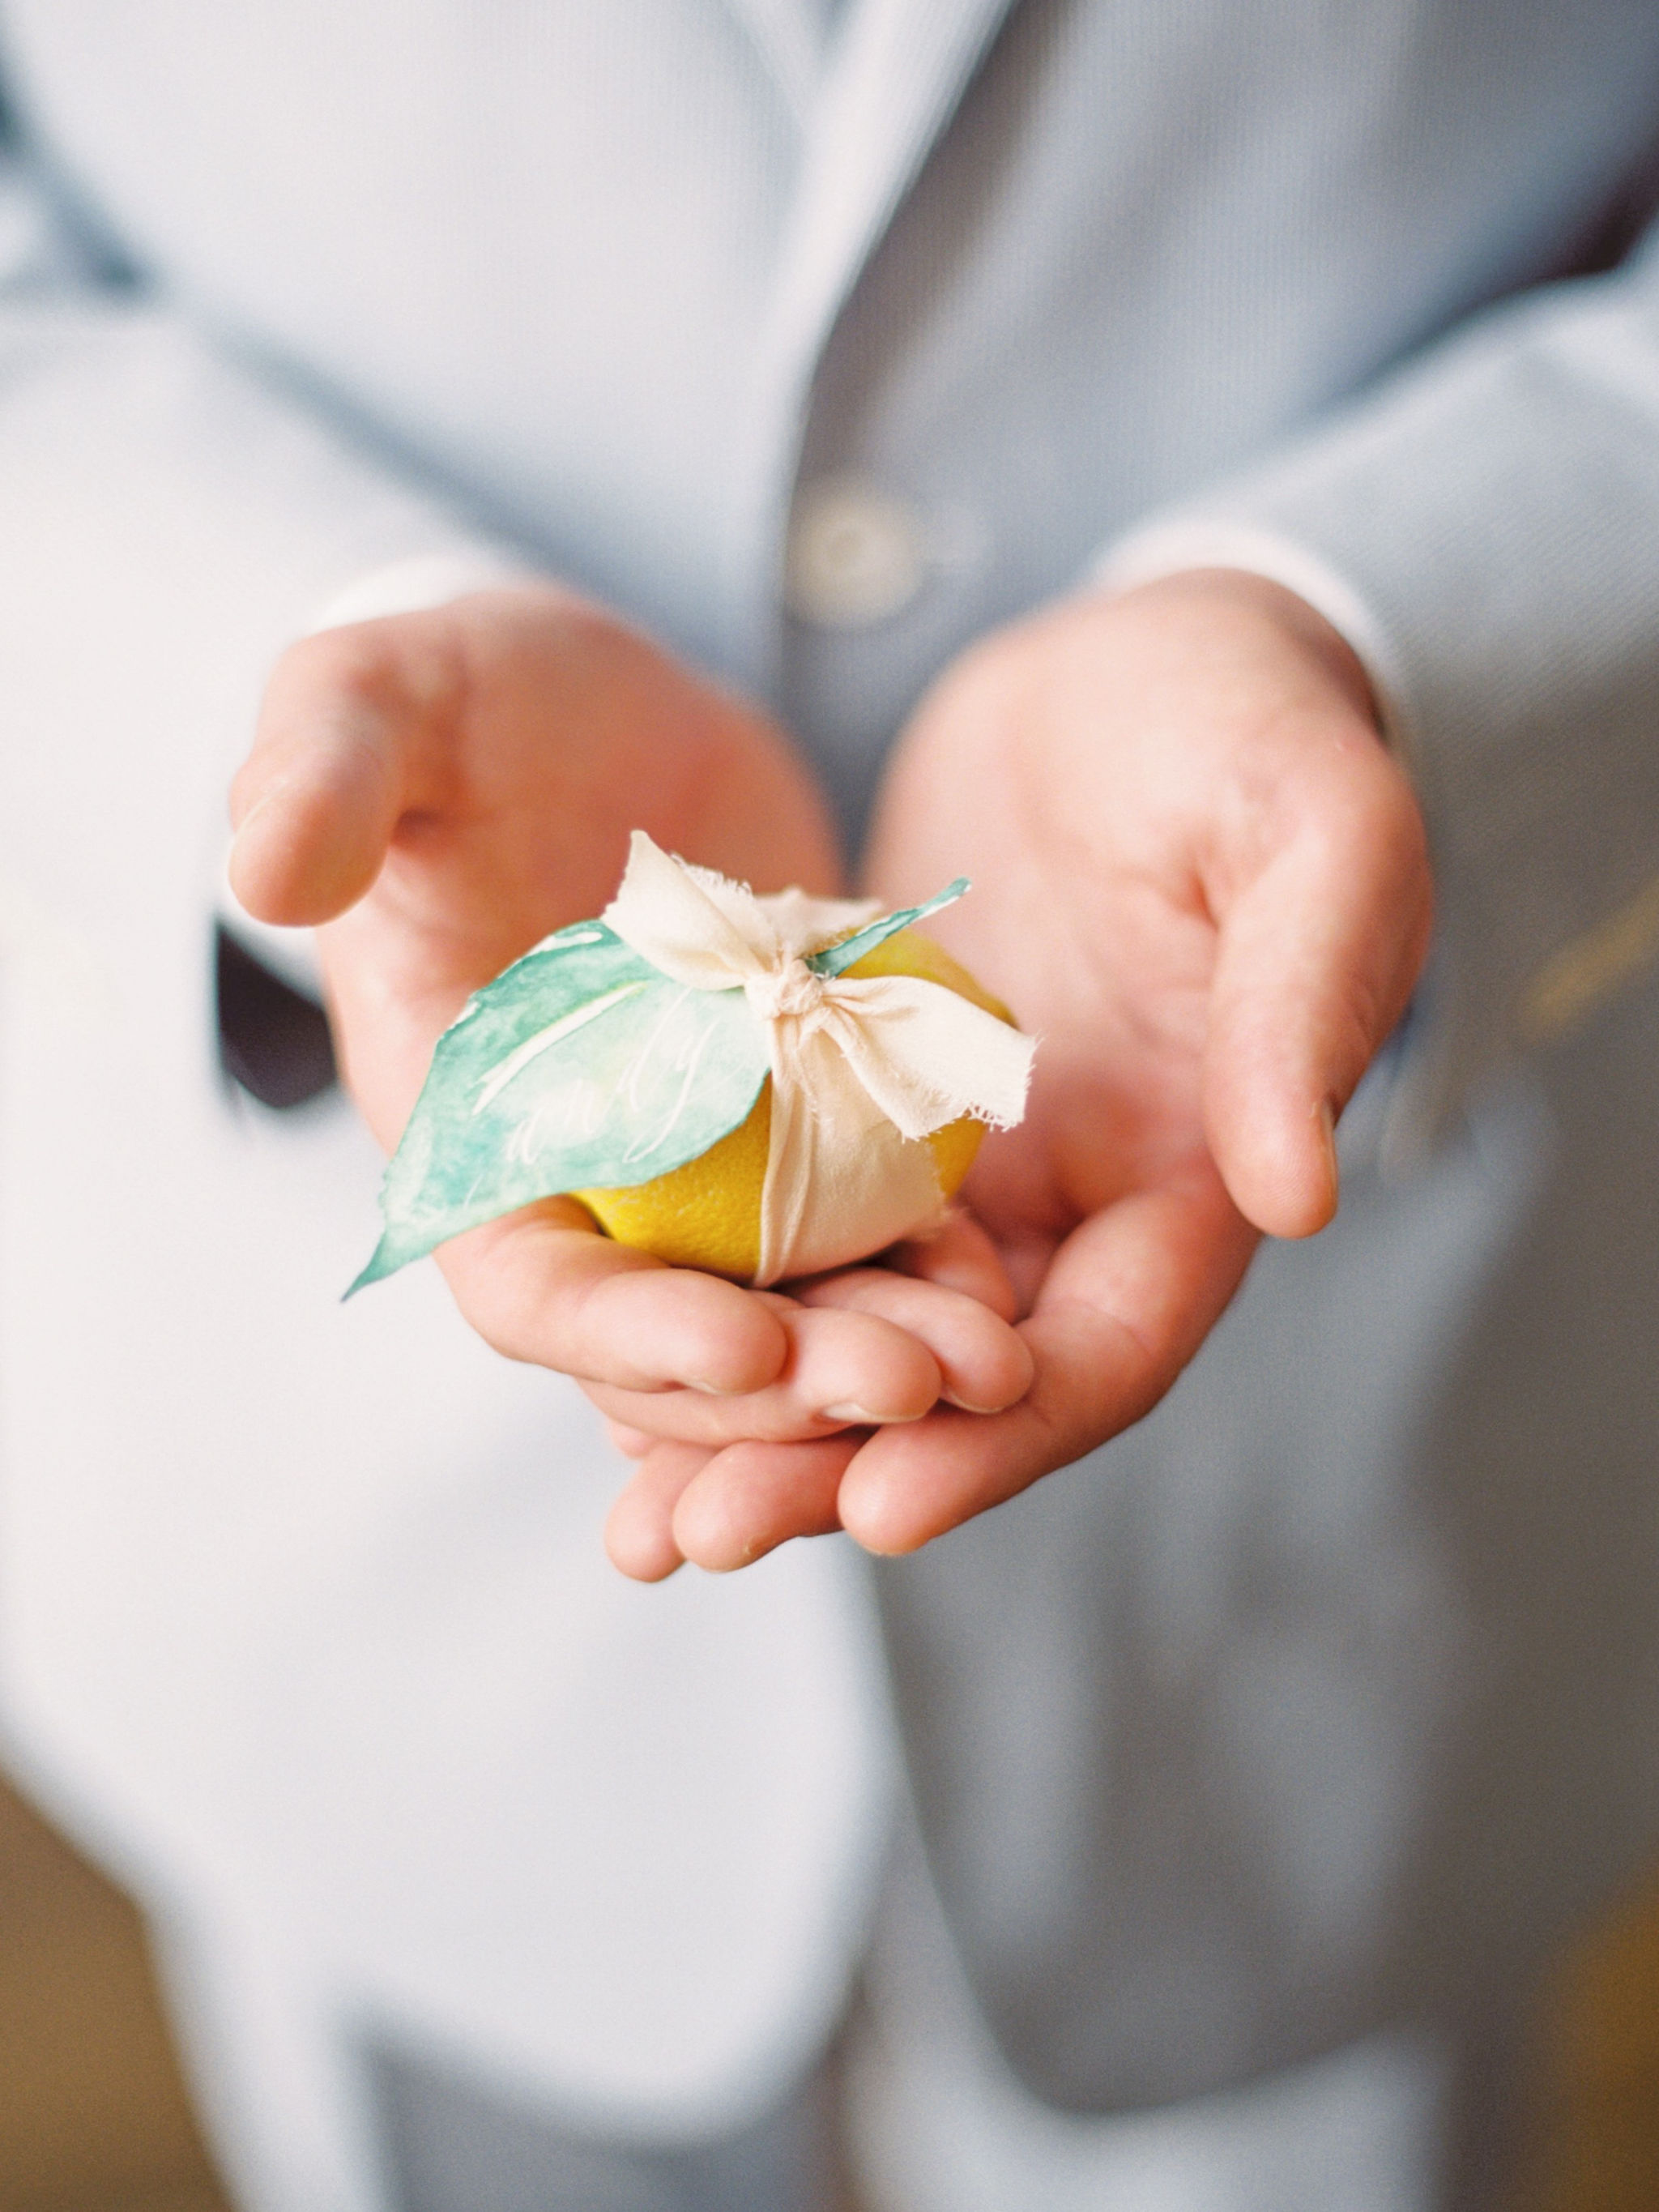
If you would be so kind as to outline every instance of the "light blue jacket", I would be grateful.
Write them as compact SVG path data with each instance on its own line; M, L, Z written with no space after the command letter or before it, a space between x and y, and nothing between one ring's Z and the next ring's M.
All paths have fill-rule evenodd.
M1442 939L1413 1026L1354 1109L1343 1218L1310 1248L1269 1251L1190 1376L1134 1435L879 1579L913 1784L962 1954L1010 2057L1045 2095L1091 2107L1177 2095L1272 2066L1402 2014L1449 2018L1513 1995L1550 1941L1659 1843L1659 1528L1653 1489L1659 1154L1650 958L1659 919L1659 268L1608 269L1644 228L1659 144L1659 15L1644 0L606 0L605 6L449 0L8 0L0 21L21 152L6 214L13 276L0 348L0 659L35 750L6 765L6 864L98 937L149 896L114 819L90 830L53 701L69 700L132 805L168 781L176 868L204 886L216 792L270 653L354 574L410 556L494 546L575 577L790 714L856 830L895 727L932 673L981 630L1063 590L1140 532L1224 532L1325 578L1352 605L1428 809L1442 892ZM790 517L840 482L897 501L922 551L916 586L885 621L836 628L784 608ZM161 763L136 769L113 691L74 660L113 650ZM185 958L208 895L192 887L146 954L151 978ZM67 1729L45 1640L23 1663L43 1736ZM193 986L153 983L192 1071ZM144 1790L90 1750L109 1803Z

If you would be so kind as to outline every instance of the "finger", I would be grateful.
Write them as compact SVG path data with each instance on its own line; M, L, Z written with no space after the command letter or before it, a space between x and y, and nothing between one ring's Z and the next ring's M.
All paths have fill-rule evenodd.
M975 1297L933 1280L923 1280L883 1268L861 1268L830 1275L800 1286L797 1293L806 1306L871 1314L901 1329L927 1349L939 1369L942 1396L951 1404L975 1412L998 1412L1022 1398L1033 1378L1030 1350L1014 1327Z
M655 1444L658 1440L645 1431L608 1420L605 1424L608 1439L615 1449L623 1456L635 1460L642 1458Z
M890 1267L897 1271L959 1291L1011 1322L1018 1317L1019 1309L1016 1293L999 1250L983 1227L965 1210L957 1206L951 1211L939 1230L928 1237L908 1240L894 1246L887 1255Z
M710 1457L685 1486L672 1514L672 1538L683 1557L711 1571L726 1572L750 1565L788 1539L833 1533L840 1525L836 1501L841 1479L859 1446L856 1432L812 1442L779 1443L749 1442L732 1445Z
M1204 1070L1205 1123L1213 1155L1240 1210L1260 1228L1276 1236L1304 1236L1325 1225L1335 1210L1339 1188L1333 1127L1371 1059L1401 1018L1427 951L1432 902L1422 817L1398 767L1374 739L1362 733L1352 746L1335 747L1310 771L1292 833L1222 913Z
M253 748L232 786L231 809L234 836L229 866L232 888L247 910L261 920L287 925L317 924L333 918L364 895L374 884L399 818L419 797L430 769L427 738L459 680L441 647L441 627L427 624L418 653L409 624L391 618L320 633L292 647L277 665L267 689Z
M1212 1170L1200 1166L1162 1188L1122 1201L1089 1220L1060 1249L1031 1317L1020 1326L1036 1366L1032 1388L1017 1407L988 1418L942 1408L911 1429L877 1431L862 1446L842 1483L838 1506L842 1523L861 1545L878 1553L906 1553L1074 1461L1151 1411L1193 1354L1236 1289L1256 1242Z
M695 1447L672 1443L653 1443L608 1514L604 1537L607 1553L618 1570L634 1580L650 1583L664 1580L684 1564L684 1556L673 1534L673 1513L682 1494L711 1455Z
M775 1382L746 1395L700 1395L689 1391L652 1392L590 1383L587 1394L607 1418L659 1437L717 1447L743 1440L792 1441L818 1437L850 1425L911 1421L921 1418L939 1399L944 1377L930 1350L905 1329L872 1312L806 1310L791 1301L776 1301L769 1310L791 1347Z
M680 1387L695 1393L746 1395L765 1389L791 1358L792 1342L774 1305L717 1277L673 1268L600 1236L574 1201L553 1200L474 1230L440 1248L438 1261L463 1315L488 1343L506 1356L633 1392L649 1393Z

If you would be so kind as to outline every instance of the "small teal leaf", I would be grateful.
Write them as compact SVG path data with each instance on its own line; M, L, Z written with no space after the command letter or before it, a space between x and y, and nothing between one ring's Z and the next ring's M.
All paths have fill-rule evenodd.
M958 878L935 896L920 906L899 910L878 919L851 936L818 953L809 956L805 964L827 976L838 975L894 934L925 919L963 896L970 888L969 878Z
M460 1233L538 1199L578 1188L642 1183L698 1156L747 1117L769 1069L768 1036L741 993L692 990L664 975L599 922L579 924L545 940L477 994L439 1041L424 1086L386 1176L380 1199L386 1233L348 1297Z

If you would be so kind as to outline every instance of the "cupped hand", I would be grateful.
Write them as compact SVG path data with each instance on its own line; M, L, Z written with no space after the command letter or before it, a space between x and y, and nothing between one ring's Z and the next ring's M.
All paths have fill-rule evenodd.
M920 708L893 758L872 840L869 886L891 903L909 902L962 872L975 890L930 927L1042 1039L1026 1122L988 1139L964 1193L1013 1284L1033 1379L1017 1403L991 1413L942 1404L910 1422L816 1438L655 1437L617 1403L618 1440L640 1464L611 1520L612 1555L632 1573L657 1576L689 1556L711 1566L737 1566L792 1535L842 1525L878 1553L908 1552L1077 1458L1149 1411L1197 1350L1237 1286L1261 1234L1304 1237L1327 1224L1338 1204L1334 1122L1404 1009L1426 953L1433 902L1423 823L1403 772L1381 740L1364 674L1338 635L1292 593L1243 573L1214 570L1068 602L986 641L951 669ZM994 1270L959 1236L969 1267L962 1289L995 1306ZM841 1279L805 1295L844 1299Z
M672 850L769 891L795 883L819 893L839 887L836 842L812 778L780 731L750 707L692 673L604 611L552 586L484 591L447 605L323 632L291 647L272 674L254 747L234 787L232 885L252 914L275 923L315 925L346 1086L385 1148L395 1146L419 1091L435 1040L471 993L550 931L599 912L615 892L635 827ZM911 1418L935 1402L947 1375L931 1351L875 1306L817 1312L689 1270L671 1268L604 1238L574 1201L551 1200L452 1241L438 1257L464 1314L501 1351L661 1405L749 1404L763 1434L793 1392ZM827 1433L817 1401L788 1433Z

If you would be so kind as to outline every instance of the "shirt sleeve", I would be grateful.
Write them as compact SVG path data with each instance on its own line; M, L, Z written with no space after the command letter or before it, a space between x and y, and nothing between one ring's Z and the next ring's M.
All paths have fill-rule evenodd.
M1659 947L1659 235L1619 272L1552 287L1488 311L1303 439L1231 483L1148 520L1105 556L1105 580L1124 585L1183 566L1228 564L1275 576L1328 615L1368 665L1424 803L1436 861L1440 929L1408 1064L1396 1089L1395 1146L1409 1153L1431 1137L1485 1078L1516 1054L1550 1043L1644 969Z

